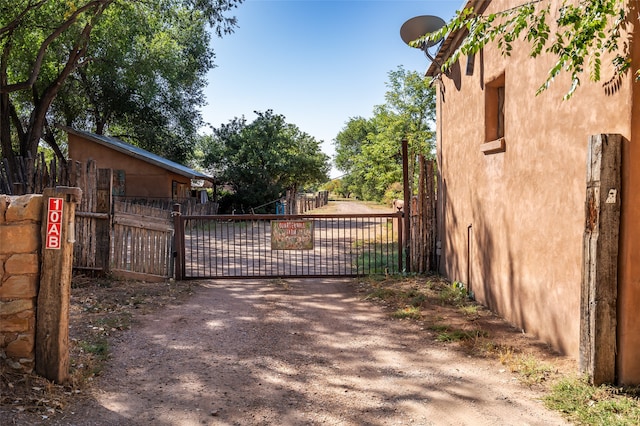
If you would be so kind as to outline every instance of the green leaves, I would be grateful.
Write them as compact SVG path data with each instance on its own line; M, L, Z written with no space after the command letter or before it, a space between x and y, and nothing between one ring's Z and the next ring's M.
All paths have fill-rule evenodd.
M473 55L490 43L495 42L500 52L508 57L513 50L513 43L517 40L523 40L530 44L530 56L536 57L545 52L556 56L557 60L536 93L538 94L547 89L553 80L562 72L567 72L572 80L564 99L569 99L580 85L580 75L588 68L590 81L599 81L602 77L602 53L610 53L614 55L612 61L615 73L620 74L626 71L630 65L628 43L620 52L619 43L621 32L627 22L628 2L624 0L583 0L576 3L564 3L557 12L551 13L551 1L544 7L540 1L533 1L504 11L492 13L486 16L478 15L471 9L465 9L457 12L455 17L442 29L413 42L412 45L418 46L425 40L435 40L465 28L468 33L458 48L453 52L442 66L442 71L446 71L459 60L461 55ZM554 23L550 25L551 16L557 16ZM553 25L555 32L550 29Z
M335 163L338 168L346 173L342 180L347 193L352 193L361 199L380 201L401 196L402 186L401 140L406 137L409 142L409 158L414 159L421 154L432 155L434 147L434 134L431 127L435 121L435 93L429 82L417 73L407 71L400 67L396 70L389 72L388 90L385 95L386 104L375 106L373 118L367 119L360 117L350 119L335 139L336 153ZM413 180L415 161L410 161L410 180Z
M0 0L0 97L0 139L3 155L11 159L17 146L22 155L34 154L45 130L53 136L53 124L60 123L100 133L105 131L182 163L189 159L201 120L199 108L204 102L203 90L207 71L213 66L213 52L209 47L210 33L221 35L231 32L236 24L235 18L226 16L241 0ZM54 138L46 137L47 142L57 146Z
M256 112L257 116L253 122L247 123L244 117L236 118L216 129L205 148L205 167L213 170L219 180L232 186L235 193L222 203L235 204L235 208L247 211L279 199L289 188L294 190L328 181L329 157L320 151L320 142L294 125L285 122L285 117L268 110L264 112Z
M187 10L180 2L127 2L112 6L95 30L89 52L92 59L80 72L73 76L73 83L64 94L87 98L90 106L83 111L70 111L71 115L65 115L64 120L80 128L102 128L148 150L181 163L189 161L202 122L199 109L205 102L203 92L206 73L213 65L213 52L209 47L208 21L200 10ZM64 102L66 98L60 98L56 105Z

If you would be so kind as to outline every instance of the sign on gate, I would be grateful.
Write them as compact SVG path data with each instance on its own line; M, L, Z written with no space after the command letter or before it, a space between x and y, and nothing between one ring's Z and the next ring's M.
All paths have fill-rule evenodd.
M45 248L48 249L60 249L61 247L62 224L63 206L63 198L49 198L48 203L47 222Z
M313 232L314 228L312 220L271 220L271 250L313 250Z

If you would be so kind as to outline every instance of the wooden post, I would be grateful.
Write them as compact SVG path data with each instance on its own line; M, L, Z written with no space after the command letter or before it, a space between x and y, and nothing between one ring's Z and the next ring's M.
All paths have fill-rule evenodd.
M174 250L175 278L179 281L183 279L185 274L185 267L184 263L185 247L183 222L181 216L181 204L174 204L173 207L172 215L174 219Z
M418 161L419 165L418 192L415 205L415 211L411 211L414 219L411 224L412 228L412 234L414 237L411 242L412 272L423 273L429 271L430 240L431 234L428 227L430 211L428 207L430 194L428 186L428 163L424 155L418 155Z
M35 358L36 372L42 376L59 383L65 383L69 377L69 312L73 254L75 209L83 192L78 188L58 187L45 189L43 196L43 208L42 239L43 243L40 282L37 300Z
M588 152L586 190L586 223L583 242L583 266L581 296L580 349L580 372L588 375L593 384L614 383L615 379L616 343L617 265L618 260L621 180L621 153L622 137L618 135L595 135L590 137Z
M96 197L96 213L107 214L106 219L96 219L95 230L95 238L97 242L96 253L95 266L102 269L103 273L108 273L110 269L111 237L111 218L112 196L112 191L113 169L98 169L97 174Z
M436 203L436 165L435 160L428 160L427 164L426 183L426 194L428 198L425 202L425 207L427 219L426 230L428 237L426 242L427 248L427 270L432 271L436 271L436 242L437 226Z
M405 264L405 272L411 272L410 241L411 230L410 226L411 196L411 189L409 185L408 164L408 142L406 138L402 140L402 157L403 179L404 207L403 206L404 224L405 236L404 247L406 259Z
M403 233L403 213L399 211L396 212L397 216L398 232L397 231L398 241L398 272L402 274L403 268L403 250L404 246Z

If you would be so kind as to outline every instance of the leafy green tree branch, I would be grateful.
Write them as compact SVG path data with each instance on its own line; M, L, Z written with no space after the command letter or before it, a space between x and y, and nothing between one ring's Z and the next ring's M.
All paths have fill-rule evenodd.
M11 173L17 170L16 155L35 157L39 144L43 141L50 145L59 157L64 156L53 125L60 123L99 133L108 132L113 135L129 135L129 141L180 162L187 160L197 137L197 129L202 123L199 108L204 102L203 90L207 71L213 66L213 50L209 47L210 33L221 36L232 31L236 24L236 18L226 15L243 0L0 0L0 137L1 157L7 158Z
M624 0L582 0L575 2L564 2L556 14L551 12L552 1L535 0L507 10L484 15L476 13L472 8L463 9L457 12L453 19L437 32L431 33L410 43L415 47L419 47L428 40L434 41L458 31L463 31L467 33L461 43L442 65L441 69L444 73L464 55L474 55L491 43L495 43L502 54L508 57L513 50L513 43L520 39L530 44L530 56L535 58L544 53L554 55L556 59L545 80L535 94L543 93L560 73L567 72L572 80L564 99L570 98L581 83L581 77L586 70L591 81L600 81L602 76L602 59L605 54L609 54L615 75L621 75L631 67L631 61L628 43L621 43L621 39L631 16L631 2ZM554 23L550 24L553 16L557 16Z

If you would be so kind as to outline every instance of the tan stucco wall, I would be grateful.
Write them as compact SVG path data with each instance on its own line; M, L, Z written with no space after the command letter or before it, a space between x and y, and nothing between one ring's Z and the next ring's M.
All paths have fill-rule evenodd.
M440 224L443 253L440 263L441 271L451 279L467 283L477 299L497 311L514 324L550 343L558 351L577 358L579 350L580 298L587 145L590 134L618 133L631 140L631 104L632 88L638 90L629 77L622 81L616 93L606 96L601 83L590 83L586 75L571 101L561 100L569 88L567 76L559 77L545 93L535 97L536 89L543 83L547 72L553 64L550 57L529 58L527 45L516 45L510 58L501 57L492 47L476 58L473 76L465 75L466 62L461 61L459 75L443 76L438 109L438 156L443 181L441 203L445 221ZM505 72L505 152L485 155L480 149L485 137L485 103L484 84L498 76ZM640 270L638 221L626 218L624 240L627 259L623 282L635 279L634 300L637 307ZM638 194L630 195L639 179L638 171L630 171L632 158L640 159L640 149L628 142L625 149L626 186L623 190L623 212L640 217ZM640 331L634 318L627 318L629 324L621 327L636 347L640 347ZM513 1L493 0L486 13L513 7ZM629 363L638 364L640 354L636 348L628 355L636 358ZM604 69L603 80L609 79Z
M86 162L90 157L95 160L99 168L111 168L115 170L125 170L125 192L127 197L155 198L172 198L172 181L176 181L190 188L191 183L189 179L166 170L162 168L114 150L73 134L68 134L69 142L68 154L70 158L76 161Z

